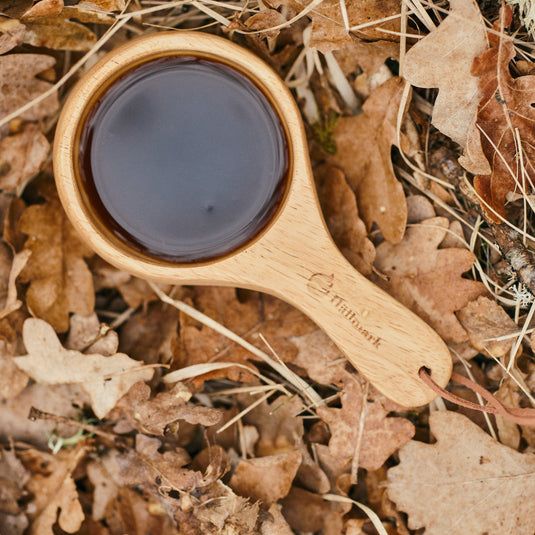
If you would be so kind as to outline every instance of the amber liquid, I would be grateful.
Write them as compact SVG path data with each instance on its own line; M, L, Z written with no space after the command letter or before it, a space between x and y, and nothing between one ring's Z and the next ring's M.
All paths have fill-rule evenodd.
M173 56L150 61L129 71L112 84L97 100L80 130L78 175L83 194L94 215L110 234L128 247L155 259L182 263L206 261L231 253L246 244L264 229L281 204L286 187L289 158L286 138L280 119L267 98L257 86L237 70L214 61L191 57Z

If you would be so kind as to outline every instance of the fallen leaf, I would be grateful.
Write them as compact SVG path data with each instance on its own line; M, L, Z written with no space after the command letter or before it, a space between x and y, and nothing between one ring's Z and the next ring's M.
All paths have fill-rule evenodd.
M66 19L64 15L35 17L25 19L26 31L23 39L26 44L37 47L43 47L58 50L83 51L90 50L97 40L95 33L85 26L77 22Z
M0 119L10 114L51 88L51 84L36 78L36 76L54 66L56 60L50 56L38 54L10 54L0 57L0 85L2 89L2 98L0 102ZM55 113L59 107L57 93L55 92L19 115L22 120L31 121L37 121Z
M25 468L17 457L14 448L9 449L4 449L0 450L0 512L12 515L16 515L21 511L18 502L23 496L24 487L30 478L30 474ZM3 524L0 519L0 526Z
M294 359L293 364L304 369L308 377L319 384L339 384L348 373L345 369L346 363L346 358L328 336L322 330L318 329L310 333L289 339L298 347L298 356Z
M108 505L105 520L110 531L110 535L145 535L149 534L168 535L180 535L172 520L161 506L155 499L144 494L140 494L137 490L128 488L121 488Z
M262 30L261 36L265 38L272 39L276 38L280 33L280 29L270 30L272 28L286 23L287 21L286 17L281 13L274 9L264 9L248 18L244 25L251 30Z
M370 230L373 221L377 223L385 238L392 243L399 243L405 231L407 212L405 197L402 186L395 176L391 156L392 146L398 146L397 121L401 100L404 90L404 81L394 76L376 89L365 102L362 107L363 113L352 117L344 117L339 120L333 134L337 148L336 154L328 158L329 162L340 168L345 174L350 185L356 193L359 213Z
M298 532L320 532L324 535L341 535L343 524L342 518L351 508L351 504L338 503L325 500L319 495L294 486L286 497L281 502L283 515L292 529Z
M27 18L38 17L51 16L60 14L64 6L63 0L40 0L32 6L29 10L25 12L22 18L24 19Z
M0 189L7 191L12 191L20 185L23 184L36 175L43 165L48 155L50 146L46 138L41 132L37 125L33 124L27 124L21 132L16 134L5 137L0 143Z
M476 300L470 302L458 311L456 315L462 325L467 330L469 340L472 346L479 351L489 357L500 358L508 355L512 347L516 342L517 338L513 336L509 338L499 339L505 336L519 333L519 328L516 324L500 305L495 301L483 296L479 296Z
M342 171L335 167L327 166L316 170L315 175L318 180L318 192L324 217L333 239L344 256L361 274L368 275L372 272L372 267L375 256L375 249L373 244L368 238L365 226L359 216L355 195L348 184Z
M21 44L25 33L25 27L19 20L11 18L3 18L0 22L0 55L4 54L13 48Z
M270 405L266 400L255 407L244 416L244 422L257 428L260 436L255 449L257 456L261 457L294 451L304 433L303 422L297 415L303 411L303 403L298 396L290 397L284 395L277 397ZM249 395L243 395L239 398L241 403L245 408L255 400Z
M29 355L13 358L15 364L33 378L36 382L49 385L60 384L79 384L89 395L94 413L100 418L106 416L124 394L138 381L149 380L153 374L153 369L137 369L142 363L130 359L127 355L119 353L109 357L97 354L85 355L77 351L64 349L51 326L42 320L36 319L29 319L24 322L23 339Z
M253 500L262 502L265 506L269 506L285 497L289 492L301 462L301 455L299 451L295 450L275 455L240 460L230 480L229 485L237 494L247 497Z
M438 94L433 107L432 124L440 131L451 138L462 147L466 146L469 128L475 122L478 105L481 95L478 85L478 77L470 73L473 60L487 49L486 28L479 8L475 0L451 0L448 16L442 21L440 25L412 47L405 56L403 75L413 86L429 88L438 88Z
M175 422L182 420L194 425L212 426L218 423L222 417L221 410L187 403L193 395L183 384L177 383L169 392L160 392L153 399L149 398L151 393L149 385L139 382L132 387L116 406L113 415L114 420L127 420L121 424L121 432L128 432L134 429L147 434L163 436L168 426ZM129 424L129 431L123 431L125 424Z
M157 450L161 447L161 440L141 434L137 434L135 450L130 450L117 456L116 459L120 468L120 477L123 485L142 485L156 489L188 491L206 484L201 473L183 467L190 462L190 457L186 450L179 448L161 453Z
M82 316L74 313L70 318L70 327L68 336L64 344L64 348L75 350L86 353L98 353L106 357L114 355L118 350L118 346L119 342L117 333L104 324L100 323L97 315L94 313L88 316Z
M26 296L27 305L33 314L53 325L58 332L65 332L69 327L69 311L84 315L90 315L93 311L95 299L91 274L83 258L93 255L93 251L80 241L78 235L66 217L58 199L54 195L44 204L29 206L23 213L18 224L20 231L28 235L24 247L32 253L28 262L19 277L20 281L30 283Z
M120 489L119 466L115 459L118 453L117 450L112 450L106 452L90 462L87 466L87 475L93 487L92 518L97 521L102 520L106 515L106 509L109 502L116 497Z
M340 3L336 0L323 0L317 7L310 12L309 16L312 20L312 32L309 46L315 47L323 53L339 49L352 42L353 33L366 40L398 40L397 36L387 31L400 32L400 18L394 16L400 14L400 5L398 0L386 0L379 2L372 0L348 0L344 2L347 13L348 27L353 27L366 24L363 28L350 32L345 27ZM293 0L291 4L297 11L301 11L311 2L304 2L300 0ZM388 21L381 20L389 17L394 17Z
M501 9L500 19L495 23L488 37L491 47L474 60L472 74L479 77L479 87L482 93L482 98L478 107L477 118L469 133L469 141L473 145L482 147L482 154L477 150L471 160L469 155L460 163L473 173L472 167L476 167L480 153L488 161L487 171L477 170L478 174L474 180L474 187L485 203L485 208L490 218L499 223L499 216L505 217L505 205L507 194L513 191L528 193L534 180L535 148L534 126L535 122L535 76L531 75L514 78L510 75L509 64L516 54L513 38L504 34L504 28L510 24L512 17L511 7L506 6Z
M467 418L459 414L447 411L437 411L430 415L430 429L437 441L434 445L411 441L399 451L400 464L388 471L388 494L401 510L409 515L409 529L425 528L426 535L466 535L482 535L486 533L513 533L517 535L532 535L535 530L535 487L533 483L533 475L535 471L535 456L531 454L522 454L498 443Z
M282 514L280 505L272 504L267 511L267 514L260 527L260 535L293 535L293 532Z
M195 500L185 493L180 500L168 498L166 504L174 513L174 517L178 524L181 535L219 535L223 534L242 535L249 535L253 533L259 514L259 503L253 504L247 499L237 495L219 479L213 484L198 490L195 495Z
M332 455L343 464L347 463L358 453L358 465L367 470L374 470L380 468L390 455L412 438L415 430L413 424L404 418L386 416L391 412L403 409L375 391L372 386L366 397L363 390L365 383L355 376L344 381L344 388L341 397L342 405L341 409L323 407L317 407L317 415L328 424L332 434L329 444L329 450ZM363 425L362 432L358 430ZM360 424L363 417L365 422Z
M75 482L72 477L73 471L89 450L89 445L81 441L76 447L69 450L63 450L54 456L35 452L42 460L42 465L46 466L46 474L34 473L26 486L28 490L33 496L32 505L32 522L29 534L34 535L54 535L53 527L57 522L60 528L68 533L76 533L80 528L85 516L78 498L78 493Z
M375 265L379 271L388 276L389 280L378 279L377 283L402 303L412 310L428 323L448 342L460 343L468 339L467 333L459 322L454 313L476 298L487 293L485 286L480 282L462 278L462 274L472 267L475 257L469 250L456 248L438 249L448 230L449 222L445 217L436 217L421 222L408 228L405 236L399 244L384 242L377 247L377 259Z

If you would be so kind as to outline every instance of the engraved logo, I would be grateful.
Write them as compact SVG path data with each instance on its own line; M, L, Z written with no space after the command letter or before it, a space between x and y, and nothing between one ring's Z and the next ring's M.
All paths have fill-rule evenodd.
M334 281L334 274L329 275L322 273L314 273L309 278L307 282L307 287L310 292L316 295L325 297L334 307L338 313L351 323L356 331L357 331L377 348L381 345L381 339L373 334L363 326L359 318L359 313L350 307L345 299L333 291Z

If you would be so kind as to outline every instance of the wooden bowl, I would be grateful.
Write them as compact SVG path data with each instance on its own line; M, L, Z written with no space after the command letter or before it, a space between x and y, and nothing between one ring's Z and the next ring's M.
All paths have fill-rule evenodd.
M60 197L68 216L83 239L102 257L112 264L137 276L155 281L177 284L234 286L266 292L281 298L304 312L324 330L353 364L375 387L392 400L404 406L418 406L428 403L437 395L419 379L418 372L422 367L430 368L434 380L441 386L447 385L451 372L451 357L442 339L418 317L361 275L349 264L334 244L324 222L315 190L301 116L290 92L272 69L253 54L223 38L197 32L164 32L133 40L111 52L90 69L73 89L63 109L57 128L54 146L54 170ZM281 206L267 226L247 244L231 254L207 262L180 264L148 257L130 249L105 229L85 202L80 187L77 168L77 150L80 127L101 87L122 72L143 62L166 55L184 55L205 58L227 64L244 74L268 95L285 129L290 155L289 183Z

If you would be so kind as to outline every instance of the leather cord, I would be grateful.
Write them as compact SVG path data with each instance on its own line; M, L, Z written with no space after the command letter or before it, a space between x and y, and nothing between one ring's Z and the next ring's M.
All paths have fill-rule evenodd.
M451 378L454 381L481 395L490 404L486 406L477 404L466 400L442 388L434 381L426 368L419 369L419 376L425 384L440 396L449 401L458 405L471 409L499 415L519 425L535 426L535 409L531 408L506 408L498 399L482 386L457 373L453 372Z

